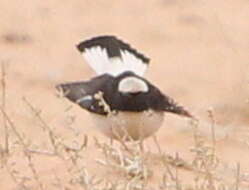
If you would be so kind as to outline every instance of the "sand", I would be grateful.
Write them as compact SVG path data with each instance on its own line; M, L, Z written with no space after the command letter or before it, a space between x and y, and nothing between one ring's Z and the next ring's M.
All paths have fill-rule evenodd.
M230 1L214 0L204 1L190 0L182 1L178 0L126 1L94 1L84 0L64 1L0 0L0 62L5 68L6 95L5 110L30 149L52 151L52 147L47 132L42 129L42 124L30 109L23 99L24 98L40 111L40 115L54 133L62 139L63 143L73 147L83 140L84 135L88 136L89 144L84 153L84 165L92 175L96 175L100 178L117 179L118 175L114 171L98 165L94 160L101 152L94 146L94 137L104 142L109 140L94 128L88 113L64 99L58 98L56 94L55 85L67 81L87 80L95 75L74 46L81 41L93 36L108 34L115 35L129 43L151 58L151 65L145 77L155 84L166 94L172 97L187 108L200 119L200 132L203 138L209 143L211 138L211 122L207 112L211 109L216 122L215 126L216 136L216 155L227 168L226 173L228 181L233 181L236 168L236 163L240 163L241 172L249 172L249 76L249 2L245 0ZM34 154L32 160L39 177L37 182L28 164L28 160L25 156L15 134L9 127L10 154L7 162L2 162L0 170L0 189L8 190L21 188L11 175L11 171L17 170L18 180L26 178L25 184L31 189L39 188L39 182L47 189L66 189L69 180L72 176L68 170L70 164L54 156ZM173 156L177 151L184 160L191 161L193 154L189 151L193 144L193 130L190 126L188 121L170 114L166 114L166 118L162 128L157 133L157 138L164 152ZM0 123L0 142L2 151L5 145L4 119L1 114ZM155 171L153 176L148 182L155 185L159 183L159 175ZM187 184L192 172L182 171L183 181ZM151 138L144 142L150 146L152 152L158 152ZM240 184L244 187L249 188L249 177ZM53 185L60 178L61 187ZM151 168L156 170L161 167L155 164ZM74 189L82 189L76 185Z

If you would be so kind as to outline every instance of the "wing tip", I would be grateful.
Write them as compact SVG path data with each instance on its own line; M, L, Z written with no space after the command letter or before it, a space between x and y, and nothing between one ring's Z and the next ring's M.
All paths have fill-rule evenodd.
M66 97L68 95L69 91L67 88L66 84L58 84L55 86L56 92L58 97Z
M96 36L83 41L77 44L76 47L80 52L84 52L86 48L89 48L94 46L99 45L98 42L101 41L108 39L112 39L113 40L118 39L113 35L105 35L101 36Z

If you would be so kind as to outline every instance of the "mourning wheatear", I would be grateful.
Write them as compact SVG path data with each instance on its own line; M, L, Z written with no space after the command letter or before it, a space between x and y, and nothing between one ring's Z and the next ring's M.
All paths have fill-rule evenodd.
M100 36L82 42L76 46L87 62L97 74L97 76L88 81L84 81L61 84L56 87L63 93L63 95L71 101L90 112L97 127L101 131L107 136L115 139L120 138L127 140L131 138L134 140L143 139L152 135L161 127L164 117L164 112L174 113L183 116L191 118L191 114L181 106L179 106L170 98L164 94L155 86L143 77L144 74L149 64L149 58L148 58L134 49L128 44L118 39L114 36Z

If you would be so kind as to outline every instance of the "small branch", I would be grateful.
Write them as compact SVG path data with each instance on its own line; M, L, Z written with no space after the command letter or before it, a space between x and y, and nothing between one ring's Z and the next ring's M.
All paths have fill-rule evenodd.
M2 98L1 102L2 106L1 104L3 110L5 111L6 105L6 75L5 66L3 62L1 65L1 74L2 78L1 80L2 92L1 96ZM3 114L3 122L5 137L5 146L4 144L5 149L5 153L8 154L9 152L9 134L7 122L5 117Z
M0 110L2 113L5 119L8 123L10 128L11 128L15 135L18 139L18 140L25 149L26 145L23 139L19 133L16 129L14 124L6 113L4 109L3 110L2 106L0 106Z
M213 160L211 161L215 162L215 158L216 146L216 140L215 129L216 121L214 117L213 111L210 109L208 111L209 117L211 120L211 125L212 141L212 158Z
M11 128L15 135L18 139L18 141L22 147L23 148L23 152L26 157L28 160L28 165L31 170L33 175L41 190L43 190L44 189L42 183L41 183L37 172L35 168L33 162L32 164L32 159L31 155L28 150L28 147L24 141L22 137L16 129L15 125L14 124L6 113L4 109L0 106L0 110L8 123L9 127Z
M159 143L156 135L153 135L153 139L156 146L160 155L162 155L162 152L161 147Z
M35 108L27 99L23 97L23 100L26 104L34 114L37 119L38 119L41 124L41 126L43 130L47 130L50 142L53 147L55 154L57 154L58 152L57 148L58 149L56 141L57 136L56 138L56 136L53 132L50 127L42 117L41 118L40 111Z
M175 178L176 188L177 190L181 190L182 189L181 184L179 180L179 178L178 167L175 167ZM179 160L179 156L177 152L175 158L177 160Z
M20 183L18 180L16 176L15 175L15 174L10 168L8 164L6 164L5 167L7 172L14 183L19 187L21 188L19 189L28 190L29 188L24 184L24 180L23 179Z
M237 163L237 167L236 172L237 170L236 177L235 190L239 190L240 176L240 163Z

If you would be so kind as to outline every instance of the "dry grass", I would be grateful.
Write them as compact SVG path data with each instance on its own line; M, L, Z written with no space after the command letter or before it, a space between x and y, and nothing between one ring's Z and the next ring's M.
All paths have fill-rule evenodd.
M23 103L29 108L31 113L41 128L46 137L46 143L51 145L52 149L36 148L31 148L32 144L25 135L21 134L18 130L18 122L13 121L11 117L6 110L6 74L4 64L2 64L2 76L1 81L2 103L0 107L1 112L5 136L4 144L0 145L1 165L0 171L5 171L11 180L16 185L14 189L21 190L28 190L36 188L41 190L50 189L56 189L73 190L77 189L92 190L157 190L233 190L243 189L241 182L246 179L247 174L242 174L239 162L237 164L233 179L229 179L224 175L220 171L223 166L216 152L216 146L215 127L216 123L214 115L212 111L208 110L210 121L210 129L212 132L212 142L206 142L199 133L200 124L196 121L192 121L188 124L192 127L194 145L189 149L193 156L191 161L187 161L180 157L180 152L173 155L166 154L164 148L160 146L156 137L153 137L154 141L154 146L158 149L158 153L152 153L144 142L134 141L126 142L121 139L117 142L110 141L102 142L95 138L91 142L91 147L89 147L89 140L87 134L73 146L67 144L46 121L42 116L41 113L31 102L24 98ZM44 182L42 177L38 168L39 162L44 157L55 158L48 161L52 163L55 159L61 161L66 169L61 173L54 171L52 183ZM94 147L99 153L99 157L92 158L98 164L100 169L109 174L105 177L90 173L86 160L85 153ZM181 176L187 172L190 180L187 183ZM24 164L27 171L17 170L19 164ZM21 155L23 162L21 163L16 161L16 155ZM151 182L153 178L157 178L157 184Z

